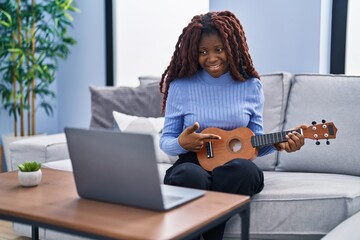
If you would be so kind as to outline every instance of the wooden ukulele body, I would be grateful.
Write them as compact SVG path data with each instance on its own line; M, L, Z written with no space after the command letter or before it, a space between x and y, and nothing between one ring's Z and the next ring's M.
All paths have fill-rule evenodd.
M211 171L218 166L237 158L249 160L255 159L258 153L258 149L252 146L251 141L251 137L255 135L250 129L245 127L241 127L230 131L223 130L218 128L207 128L202 131L202 133L209 133L218 135L222 137L220 140L211 140L213 157L208 157L207 147L203 147L197 154L198 159L201 166L206 170ZM211 141L206 140L204 145Z

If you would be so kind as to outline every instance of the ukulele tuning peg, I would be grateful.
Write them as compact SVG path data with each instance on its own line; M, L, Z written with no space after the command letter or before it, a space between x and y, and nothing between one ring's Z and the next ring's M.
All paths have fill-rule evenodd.
M312 125L316 125L316 121L314 121L313 120Z
M326 119L325 121L323 118L322 123L326 123Z
M328 139L326 142L327 145L330 145L330 141Z
M320 143L317 139L316 144L316 145L320 145Z

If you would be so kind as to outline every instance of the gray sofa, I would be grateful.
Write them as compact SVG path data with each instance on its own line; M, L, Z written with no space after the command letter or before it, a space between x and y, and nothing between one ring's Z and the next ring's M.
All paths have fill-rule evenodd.
M265 132L270 133L289 129L304 123L310 125L313 120L319 123L324 119L335 124L338 130L337 138L330 141L330 146L323 141L317 146L313 140L306 139L306 145L299 151L291 154L284 152L276 153L255 159L254 161L265 173L265 186L262 192L252 198L250 231L251 239L322 239L347 239L346 235L359 236L359 230L354 223L358 223L360 207L360 158L357 154L357 145L360 134L360 129L355 126L360 118L359 108L360 104L360 77L339 75L295 74L280 72L260 75L265 95L264 124ZM97 128L114 128L113 110L129 115L141 117L142 120L152 117L160 118L160 97L158 83L147 83L143 80L139 87L90 87L92 102L92 114L90 126ZM31 139L21 140L10 145L10 153L13 170L21 162L34 159L44 162L44 167L48 167L71 171L71 166L63 133ZM225 239L238 239L240 232L239 216L235 216L228 222L225 235ZM175 159L159 155L158 163L161 179ZM47 239L64 239L65 235L44 229L40 234ZM15 230L20 234L30 234L29 228L15 224ZM136 127L137 131L141 131L141 127ZM67 237L73 239L72 235Z

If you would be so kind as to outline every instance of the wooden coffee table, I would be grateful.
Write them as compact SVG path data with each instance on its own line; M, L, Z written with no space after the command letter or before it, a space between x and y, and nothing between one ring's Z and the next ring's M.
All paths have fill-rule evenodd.
M28 224L32 226L32 239L38 239L38 229L41 227L89 237L104 239L185 239L194 237L211 228L234 215L239 213L242 219L242 239L248 239L249 233L250 200L248 196L221 193L209 191L202 197L172 210L164 212L160 212L120 205L78 198L72 172L47 169L43 169L43 179L39 186L30 188L21 187L18 183L17 176L17 171L0 174L0 218L7 220Z

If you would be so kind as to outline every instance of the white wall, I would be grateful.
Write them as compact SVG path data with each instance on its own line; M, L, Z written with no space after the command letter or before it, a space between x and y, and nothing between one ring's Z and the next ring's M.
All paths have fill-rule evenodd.
M244 28L247 38L251 55L253 59L256 69L261 73L265 73L279 71L288 71L294 73L329 73L330 39L331 10L332 0L326 0L244 0L240 1L226 0L210 0L210 10L230 10L238 17Z
M350 75L360 75L360 31L359 25L360 21L360 15L358 14L360 10L360 1L356 0L348 0L348 8L347 31L346 51L345 64L345 74Z
M115 67L116 71L116 85L121 86L134 86L139 85L138 76L160 76L164 71L168 65L175 48L177 40L183 29L190 21L193 16L199 14L208 12L209 8L209 0L153 0L132 0L130 1L122 0L115 1L116 9L115 23L116 29L116 63Z
M261 73L281 71L287 71L295 73L330 73L330 48L332 0L244 0L240 1L226 0L195 1L189 0L168 1L164 0L135 0L131 1L117 0L116 5L116 57L116 85L123 86L138 86L138 76L160 76L167 66L174 50L175 44L182 29L190 20L192 16L209 11L229 10L235 13L240 20L245 30L250 50L256 69Z

